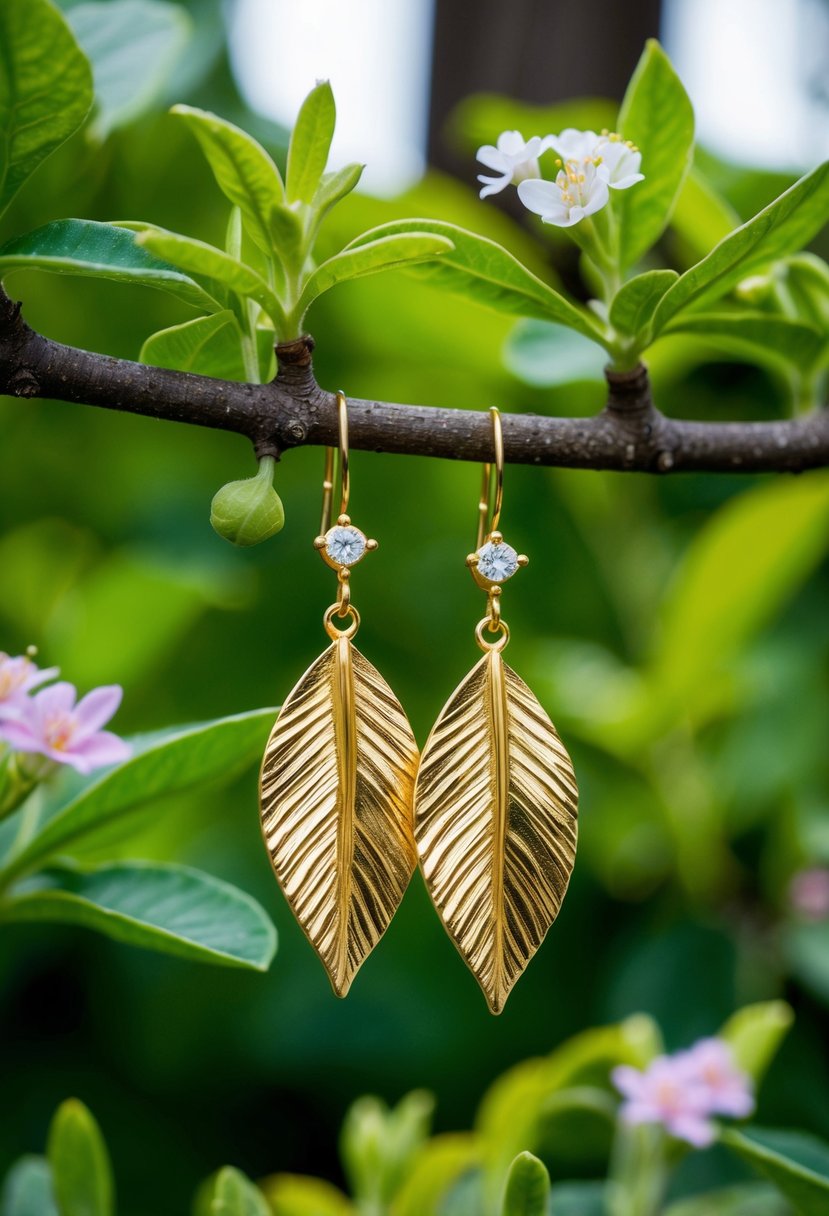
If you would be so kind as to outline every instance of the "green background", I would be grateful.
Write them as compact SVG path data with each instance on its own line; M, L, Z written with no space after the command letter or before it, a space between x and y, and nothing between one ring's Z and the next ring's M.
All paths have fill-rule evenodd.
M184 964L112 944L78 929L6 927L0 952L0 1173L18 1153L40 1148L54 1106L74 1094L94 1110L111 1145L123 1214L183 1212L198 1180L228 1160L256 1177L279 1169L338 1177L336 1132L348 1103L365 1091L395 1099L415 1085L435 1091L438 1128L466 1127L483 1089L508 1064L549 1049L579 1029L643 1009L659 1019L672 1049L713 1030L737 1005L785 993L798 1019L764 1089L758 1121L829 1133L829 1073L824 1053L829 995L829 924L802 925L788 912L787 885L796 869L829 860L826 769L829 576L825 472L790 478L685 475L671 478L516 467L507 469L503 532L531 564L504 592L504 614L512 630L509 661L544 701L573 754L582 794L579 862L562 915L498 1019L493 1019L415 879L394 922L344 1002L338 1001L274 884L259 833L255 772L229 785L155 805L94 857L176 858L233 881L260 900L279 928L280 949L267 977ZM234 551L209 529L209 500L222 483L254 472L251 450L242 438L66 404L2 400L0 413L0 647L14 654L32 642L79 687L118 681L126 688L116 727L124 733L277 704L327 642L320 621L335 592L333 576L313 551L323 465L320 450L292 451L276 471L288 522L279 537L252 551ZM478 654L472 634L484 603L463 565L474 538L477 466L354 452L351 515L381 546L354 575L353 596L363 618L359 644L402 699L421 744L441 706ZM514 321L395 273L332 291L310 314L319 382L350 395L464 408L588 415L603 403L600 367L570 343L554 360L560 384L535 388L527 345L514 342ZM221 243L228 211L190 135L160 110L98 142L81 132L44 165L3 219L2 239L62 216L146 220ZM193 313L151 290L25 272L8 280L30 323L51 338L134 359L148 334ZM670 415L711 419L774 418L786 413L785 387L762 369L723 359L701 342L663 340L651 359L657 403ZM566 252L475 197L472 162L466 184L433 174L406 197L386 203L354 196L336 212L330 239L406 214L442 217L494 237L533 266L573 270ZM243 111L205 6L200 11L203 69L169 84L169 98L211 107L248 127L280 156L279 133ZM752 214L785 184L777 175L736 172L707 158L706 166L743 216ZM716 1152L693 1159L694 1187L731 1176ZM602 1168L575 1151L560 1167L569 1176ZM685 265L682 238L669 234L663 248L672 265ZM153 1197L153 1177L166 1179L164 1208ZM740 509L752 525L734 541Z

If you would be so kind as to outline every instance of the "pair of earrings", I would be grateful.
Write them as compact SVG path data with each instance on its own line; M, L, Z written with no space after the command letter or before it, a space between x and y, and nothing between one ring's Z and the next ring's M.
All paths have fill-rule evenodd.
M331 527L336 452L326 450L322 522L314 547L338 575L338 600L324 614L324 626L332 642L286 698L267 743L259 782L263 836L277 878L293 912L326 969L337 996L345 996L357 971L387 928L419 861L426 885L443 924L482 989L492 1012L497 1014L558 913L574 863L577 828L577 790L571 761L554 727L531 690L502 660L510 631L501 616L501 587L525 562L498 532L503 494L503 445L499 411L491 409L495 463L484 465L476 549L466 560L475 581L487 594L487 614L476 627L476 641L485 654L451 696L438 717L421 756L406 715L387 682L351 643L361 621L350 597L351 568L377 545L352 524L349 515L348 419L345 396L338 392L340 514Z

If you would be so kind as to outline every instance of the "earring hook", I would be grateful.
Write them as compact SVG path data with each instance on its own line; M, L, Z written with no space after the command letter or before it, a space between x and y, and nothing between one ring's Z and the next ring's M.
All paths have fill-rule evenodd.
M350 492L347 400L343 392L339 389L336 394L338 417L338 448L326 447L320 534L316 537L314 544L326 564L337 571L340 586L337 611L341 617L348 610L350 569L364 557L365 553L377 549L377 543L353 525L347 512ZM337 479L340 487L340 508L336 523L332 527L332 505Z
M492 426L493 444L493 459L484 464L478 507L476 551L468 555L467 564L475 581L488 595L488 614L481 626L502 633L502 645L507 637L506 627L500 616L500 598L502 585L521 567L527 565L528 559L506 543L499 529L503 500L504 451L501 417L497 407L490 407L489 412ZM492 648L488 643L484 648Z
M347 401L342 390L337 390L336 397L338 413L338 431L339 445L337 450L332 446L326 447L323 489L323 500L320 532L322 536L329 531L332 520L332 505L335 480L335 455L339 456L340 505L339 516L346 516L350 490Z
M478 511L478 521L476 549L481 547L486 536L490 535L498 529L503 499L503 476L504 456L502 426L500 412L497 407L490 407L489 412L492 425L493 438L494 460L484 464Z

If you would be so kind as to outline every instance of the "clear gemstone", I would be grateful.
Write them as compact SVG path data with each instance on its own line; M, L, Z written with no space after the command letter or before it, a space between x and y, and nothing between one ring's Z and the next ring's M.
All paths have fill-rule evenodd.
M366 550L367 541L363 533L353 526L344 526L338 525L329 530L326 536L326 552L332 561L343 566L351 566L362 558Z
M477 551L478 559L477 569L484 578L495 583L504 582L514 574L518 568L518 556L514 548L503 541L498 543L488 542Z

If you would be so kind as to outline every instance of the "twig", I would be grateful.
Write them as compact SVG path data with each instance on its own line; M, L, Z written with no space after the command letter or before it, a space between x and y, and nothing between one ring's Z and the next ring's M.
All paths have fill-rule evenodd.
M277 456L293 447L336 443L336 397L318 386L312 369L312 337L277 347L279 373L271 384L253 385L156 368L59 344L35 332L24 322L19 307L0 288L0 393L23 398L45 398L91 405L240 433L250 438L257 454ZM507 414L503 419L505 458L511 463L663 473L683 471L738 472L794 472L829 464L829 408L794 419L771 422L697 422L669 419L653 406L647 370L642 366L626 374L607 372L609 392L606 408L590 419ZM490 458L491 426L487 413L349 398L350 444L355 449L480 461Z

